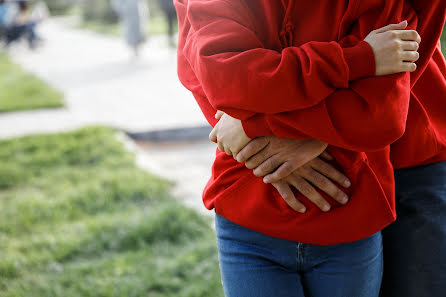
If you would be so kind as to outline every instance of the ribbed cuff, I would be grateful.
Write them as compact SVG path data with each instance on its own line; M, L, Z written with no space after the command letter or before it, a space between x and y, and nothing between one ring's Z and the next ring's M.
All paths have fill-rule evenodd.
M245 132L248 137L252 139L259 137L272 135L273 134L267 123L266 119L266 115L262 114L257 114L246 120L242 120L242 125Z
M344 57L346 61L349 68L349 80L351 81L367 77L371 77L376 75L376 67L375 58L373 50L369 44L365 41L360 41L356 46L349 48L343 48Z

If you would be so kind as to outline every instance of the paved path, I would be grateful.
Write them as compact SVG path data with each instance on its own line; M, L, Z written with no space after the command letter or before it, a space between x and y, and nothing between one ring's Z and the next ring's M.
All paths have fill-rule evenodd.
M130 52L120 39L101 35L82 30L77 30L67 25L67 19L52 19L43 24L39 30L46 41L44 46L33 52L22 46L13 47L10 52L12 59L27 70L35 74L65 94L66 108L58 109L20 112L0 114L0 139L36 133L61 132L92 124L99 124L116 127L124 131L139 132L170 128L185 128L207 124L192 95L179 83L176 73L176 55L175 50L167 48L167 37L154 36L144 48L138 60L131 58ZM205 141L162 144L149 144L138 145L121 135L128 148L136 153L138 165L155 173L169 179L175 183L173 193L187 205L205 214L212 215L202 204L201 193L208 178L215 153L215 145Z
M136 161L139 167L164 177L174 183L172 194L188 206L203 214L213 217L213 212L206 209L202 202L202 192L211 174L211 168L215 155L216 145L204 140L200 141L172 143L167 143L133 142L123 135L121 135L121 139L126 145L128 149L136 154Z
M167 47L167 37L154 35L143 49L138 59L132 58L131 53L121 39L75 29L67 24L67 18L55 18L43 23L39 30L46 41L44 45L35 52L31 52L24 46L15 46L10 51L11 58L24 68L40 77L65 94L66 108L54 110L43 110L36 112L17 112L0 115L0 138L43 132L54 132L72 129L89 124L102 124L133 132L176 127L185 127L207 124L192 96L179 82L176 73L176 51Z

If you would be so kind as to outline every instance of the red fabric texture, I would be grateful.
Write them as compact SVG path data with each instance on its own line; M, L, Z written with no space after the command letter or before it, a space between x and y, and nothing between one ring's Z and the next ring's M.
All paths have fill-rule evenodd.
M363 40L372 30L408 19L410 29L418 29L418 17L411 5L402 0L390 0L318 1L175 0L179 22L178 73L182 84L192 92L207 119L212 126L216 124L215 111L221 110L242 121L244 129L249 137L272 135L294 138L317 138L330 144L328 151L337 159L333 164L344 171L354 184L347 192L352 200L342 207L323 194L333 207L329 213L323 213L296 191L298 197L308 208L306 214L300 214L289 208L272 185L266 185L249 170L224 153L217 151L211 177L203 193L204 205L234 222L271 236L300 242L324 245L353 241L367 237L382 229L395 219L393 168L390 157L390 145L404 135L411 97L411 75L407 73L380 77L375 77L375 63L372 48ZM419 69L429 69L430 57Z

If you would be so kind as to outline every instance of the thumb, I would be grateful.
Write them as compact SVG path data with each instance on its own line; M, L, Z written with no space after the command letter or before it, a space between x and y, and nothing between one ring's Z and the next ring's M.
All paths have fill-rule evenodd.
M217 143L217 132L218 128L217 127L218 123L213 129L209 135L209 140L215 143Z
M397 24L391 24L376 30L375 32L378 33L383 33L392 30L405 30L403 29L407 28L408 24L407 20L404 21Z

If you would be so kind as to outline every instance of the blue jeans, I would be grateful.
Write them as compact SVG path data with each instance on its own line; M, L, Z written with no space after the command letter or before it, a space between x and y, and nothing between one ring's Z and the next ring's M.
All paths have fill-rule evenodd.
M372 297L378 297L381 283L383 265L382 260L382 238L379 232L365 239L354 242L327 246L320 246L295 242L271 237L246 228L230 221L216 213L216 228L220 266L222 281L226 297Z
M397 220L383 231L384 249L384 276L381 297L446 297L446 161L438 163L395 171Z

